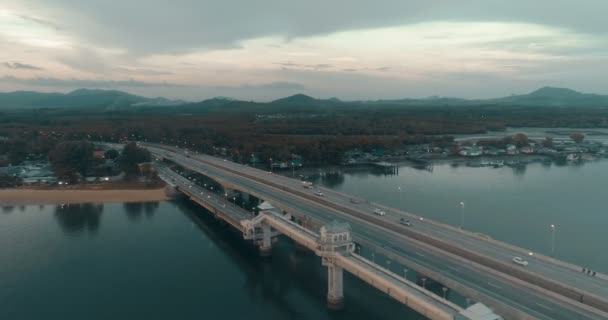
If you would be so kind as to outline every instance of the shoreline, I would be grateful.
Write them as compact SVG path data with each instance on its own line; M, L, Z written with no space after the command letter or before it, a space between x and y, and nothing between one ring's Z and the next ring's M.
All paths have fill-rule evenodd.
M64 189L43 190L35 189L6 189L0 190L0 206L23 205L60 204L95 203L118 203L164 201L171 199L165 193L165 188L147 189L127 189L121 190L117 189L109 190Z

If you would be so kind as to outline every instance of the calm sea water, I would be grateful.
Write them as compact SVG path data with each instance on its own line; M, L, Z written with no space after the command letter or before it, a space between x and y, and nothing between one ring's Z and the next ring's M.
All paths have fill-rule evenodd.
M551 224L556 225L555 242L555 256L560 259L578 264L599 271L608 273L608 159L574 165L557 165L549 163L533 163L524 167L476 168L462 166L454 167L448 164L434 165L431 172L408 167L401 167L397 176L374 174L367 171L354 171L340 176L321 179L321 183L329 187L414 213L456 226L460 225L461 213L461 202L465 202L464 217L464 229L486 234L494 238L538 252L550 255L552 243Z
M277 244L272 260L261 260L254 249L225 227L207 216L201 208L183 201L139 204L78 205L65 207L50 205L0 208L0 319L122 319L127 318L170 319L420 319L418 315L350 276L345 278L346 308L341 312L328 312L325 306L326 276L318 258L297 251L286 241ZM435 165L431 172L402 166L398 175L388 176L358 171L320 180L327 186L454 225L460 222L460 201L465 202L465 228L549 255L551 248L550 224L556 224L556 254L559 258L608 273L608 231L608 160L574 166L531 164L524 168L476 168Z
M347 308L341 312L331 312L326 309L326 275L317 257L295 251L288 242L279 242L270 261L259 259L256 250L216 221L208 218L200 207L183 202L162 202L162 203L86 205L64 207L51 205L41 206L3 207L0 216L0 319L397 319L419 319L423 318L348 275L345 279Z

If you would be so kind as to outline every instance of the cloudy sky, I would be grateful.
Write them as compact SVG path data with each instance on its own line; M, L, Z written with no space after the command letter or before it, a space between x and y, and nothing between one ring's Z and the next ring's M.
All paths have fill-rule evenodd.
M116 89L144 95L196 100L218 96L265 101L300 92L323 98L364 99L440 96L482 98L529 92L541 86L569 87L580 91L608 94L608 1L604 0L326 0L125 0L118 1L91 0L2 0L0 6L0 91L30 90L63 92L82 87Z

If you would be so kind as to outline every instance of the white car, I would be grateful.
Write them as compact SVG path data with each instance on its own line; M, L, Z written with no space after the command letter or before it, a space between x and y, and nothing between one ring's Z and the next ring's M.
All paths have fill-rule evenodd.
M317 191L316 190L315 195L319 196L323 196L323 193L321 191Z
M528 261L527 261L520 257L514 257L512 260L514 263L522 266L526 266L528 265Z
M373 212L378 215L383 216L387 215L386 214L385 211L384 211L380 209L376 208Z

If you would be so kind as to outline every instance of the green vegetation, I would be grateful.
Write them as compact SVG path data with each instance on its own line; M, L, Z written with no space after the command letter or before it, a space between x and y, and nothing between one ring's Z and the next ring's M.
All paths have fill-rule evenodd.
M86 176L87 172L92 169L94 162L93 153L94 147L92 143L84 141L67 141L57 144L55 147L49 154L49 160L56 176L60 179L68 181L71 183L78 182L79 178Z
M135 143L127 143L123 149L121 155L119 159L120 166L123 171L129 180L137 177L141 172L138 165L142 163L151 161L151 156L150 152L146 149L138 147Z
M288 161L295 156L300 156L308 163L339 163L345 151L355 148L365 151L384 149L390 151L407 145L429 143L440 148L450 148L453 142L452 134L469 134L503 130L508 126L577 127L608 127L608 98L604 96L583 94L568 89L544 88L530 94L490 100L470 100L443 98L416 100L411 99L345 102L337 99L317 99L303 95L296 95L268 103L259 103L218 98L178 106L154 107L140 103L115 91L79 90L60 97L72 100L63 108L50 108L4 112L0 118L0 136L11 137L10 141L0 141L0 155L5 154L5 162L15 164L35 154L45 155L61 141L97 141L120 142L138 140L171 144L210 154L214 154L244 163L249 162L253 153L261 165L271 161ZM136 173L134 161L122 159L126 156L110 151L105 154L105 159L115 159L130 176ZM501 146L513 144L519 147L529 144L526 136L516 136L483 143ZM91 101L78 109L75 101ZM11 107L0 100L0 109ZM133 102L129 107L117 101ZM71 172L80 173L82 167ZM140 157L136 153L130 157Z
M570 133L570 137L574 142L578 143L580 143L584 140L585 136L583 133L572 133L571 135Z

